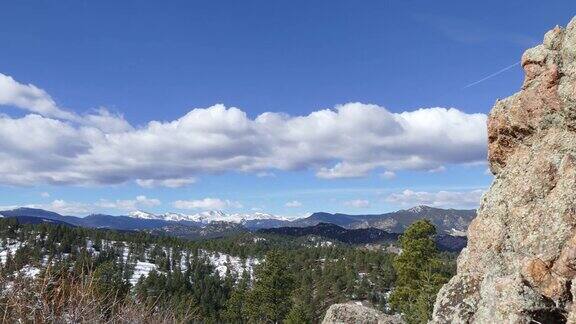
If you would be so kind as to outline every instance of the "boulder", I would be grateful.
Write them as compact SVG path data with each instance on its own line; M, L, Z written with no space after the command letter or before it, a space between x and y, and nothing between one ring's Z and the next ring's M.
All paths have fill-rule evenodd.
M522 57L521 64L525 74L525 79L519 92L505 99L497 101L488 118L488 161L495 178L488 192L483 196L477 216L468 228L468 245L459 256L457 274L439 292L433 312L433 323L552 323L575 322L576 262L576 17L564 28L557 27L545 34L543 44L527 50Z
M403 324L404 322L399 315L387 315L379 311L355 302L347 302L349 303L335 304L330 306L326 313L325 317L322 322L322 324Z

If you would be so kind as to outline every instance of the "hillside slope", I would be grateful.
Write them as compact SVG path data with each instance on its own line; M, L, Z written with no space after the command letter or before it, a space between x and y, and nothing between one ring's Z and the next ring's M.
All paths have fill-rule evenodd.
M285 227L259 230L258 233L284 235L297 237L308 236L318 236L339 241L340 242L348 244L388 243L395 243L401 234L395 233L391 233L380 229L374 228L347 229L337 225L326 223L320 223L316 225L305 227ZM436 242L439 249L443 251L460 251L465 247L467 241L465 237L461 237L444 234L440 234L436 236Z

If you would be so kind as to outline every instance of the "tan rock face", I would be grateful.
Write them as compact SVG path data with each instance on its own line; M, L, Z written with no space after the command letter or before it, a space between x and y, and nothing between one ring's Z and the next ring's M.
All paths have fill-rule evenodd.
M434 309L433 323L537 323L576 322L576 294L576 196L576 17L564 29L557 27L545 34L543 44L525 51L521 63L526 75L521 91L506 99L497 101L488 118L488 157L495 179L490 189L483 198L477 216L468 229L469 244L458 259L458 273L439 293Z

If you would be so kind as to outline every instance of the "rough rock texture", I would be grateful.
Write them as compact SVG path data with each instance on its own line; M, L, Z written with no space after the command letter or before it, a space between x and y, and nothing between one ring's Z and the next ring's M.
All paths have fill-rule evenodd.
M347 303L332 305L327 311L325 317L322 322L322 324L403 324L403 322L399 315L387 315L374 309L351 302Z
M576 323L576 237L576 17L564 29L557 27L545 34L543 44L527 50L522 57L521 63L526 75L521 91L506 99L497 101L488 119L488 141L490 169L496 177L489 191L484 195L477 216L468 229L469 244L459 257L457 275L441 289L434 308L433 323Z

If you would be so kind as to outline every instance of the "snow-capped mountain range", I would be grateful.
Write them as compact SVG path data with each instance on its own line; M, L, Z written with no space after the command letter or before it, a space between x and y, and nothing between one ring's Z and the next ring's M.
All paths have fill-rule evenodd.
M204 211L193 214L173 213L155 214L137 210L139 211L130 212L128 216L135 218L142 219L171 221L180 222L185 221L206 224L215 221L221 221L237 223L243 223L247 221L258 220L269 220L290 221L287 218L266 213L255 212L250 214L238 213L226 213L222 211L212 210L214 211Z
M381 214L360 215L334 214L322 212L315 213L307 217L293 219L260 212L250 213L227 213L220 211L205 211L192 214L172 213L157 214L141 211L136 211L124 216L117 216L101 214L94 214L83 217L61 215L57 213L40 209L28 208L24 207L0 211L0 215L7 218L15 218L24 223L40 223L45 222L84 227L123 230L143 230L148 231L169 230L174 233L180 233L185 232L188 236L197 234L201 236L207 233L211 235L216 232L237 232L243 230L252 231L265 228L292 227L304 227L313 226L323 223L334 224L347 229L354 229L375 228L394 233L401 233L413 222L420 219L428 219L435 225L439 233L465 235L468 226L476 214L475 210L442 209L426 206L419 206L409 209Z

